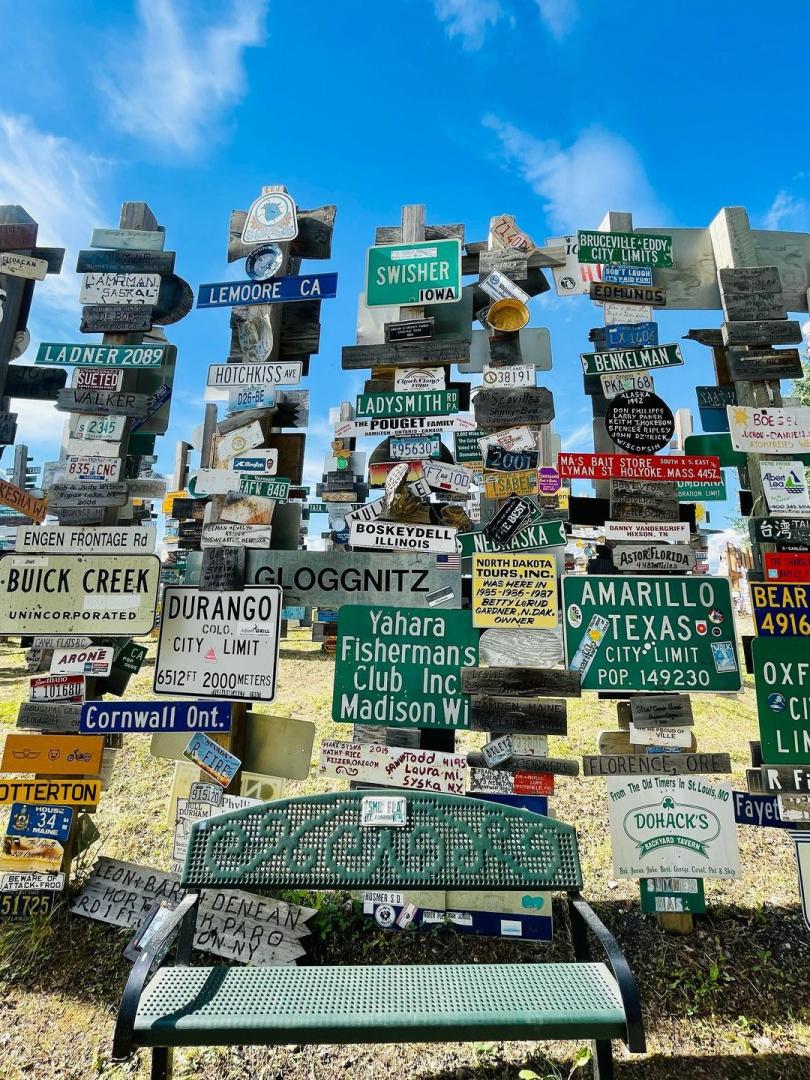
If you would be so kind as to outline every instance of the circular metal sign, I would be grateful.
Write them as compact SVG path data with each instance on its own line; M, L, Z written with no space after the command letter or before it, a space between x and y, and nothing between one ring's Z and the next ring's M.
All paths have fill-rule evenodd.
M262 281L271 279L278 273L283 261L283 252L277 244L265 244L251 251L246 260L246 272L252 280Z

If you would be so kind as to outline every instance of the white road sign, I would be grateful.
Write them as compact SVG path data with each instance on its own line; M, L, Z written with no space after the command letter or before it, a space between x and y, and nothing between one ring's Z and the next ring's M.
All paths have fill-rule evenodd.
M154 526L138 527L100 527L18 526L16 532L16 553L126 553L153 554L155 549L156 531Z
M89 305L104 304L148 305L157 303L161 280L160 273L127 273L123 274L107 272L84 274L79 297L80 303Z

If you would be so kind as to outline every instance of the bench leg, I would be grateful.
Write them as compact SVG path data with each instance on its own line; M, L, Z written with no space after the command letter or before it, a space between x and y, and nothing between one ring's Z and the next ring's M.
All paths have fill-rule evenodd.
M152 1060L150 1080L171 1080L173 1069L173 1049L165 1047L154 1047L152 1053Z
M593 1066L593 1080L613 1080L614 1076L612 1048L610 1040L595 1040L592 1042Z

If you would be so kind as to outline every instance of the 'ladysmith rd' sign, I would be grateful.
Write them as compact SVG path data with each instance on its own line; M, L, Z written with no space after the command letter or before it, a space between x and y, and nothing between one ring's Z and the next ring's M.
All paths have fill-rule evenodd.
M563 623L568 670L580 672L583 690L737 692L742 688L728 579L710 577L696 578L585 576L563 575Z

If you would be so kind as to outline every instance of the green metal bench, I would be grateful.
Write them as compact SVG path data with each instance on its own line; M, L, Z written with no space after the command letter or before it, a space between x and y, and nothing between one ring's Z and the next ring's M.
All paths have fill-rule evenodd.
M407 827L360 826L361 799L373 795L392 795L392 790L342 792L271 802L193 824L182 879L187 895L136 961L125 988L115 1031L113 1058L125 1059L135 1047L152 1047L152 1079L170 1078L174 1046L500 1040L591 1039L594 1047L594 1075L602 1079L613 1076L611 1039L622 1039L633 1053L646 1050L637 986L619 945L579 893L582 880L574 828L523 810L477 799L421 792L407 792ZM189 965L200 888L329 889L561 890L568 893L576 963L313 967L198 967ZM589 929L604 947L608 964L590 962ZM177 939L176 966L156 967Z

